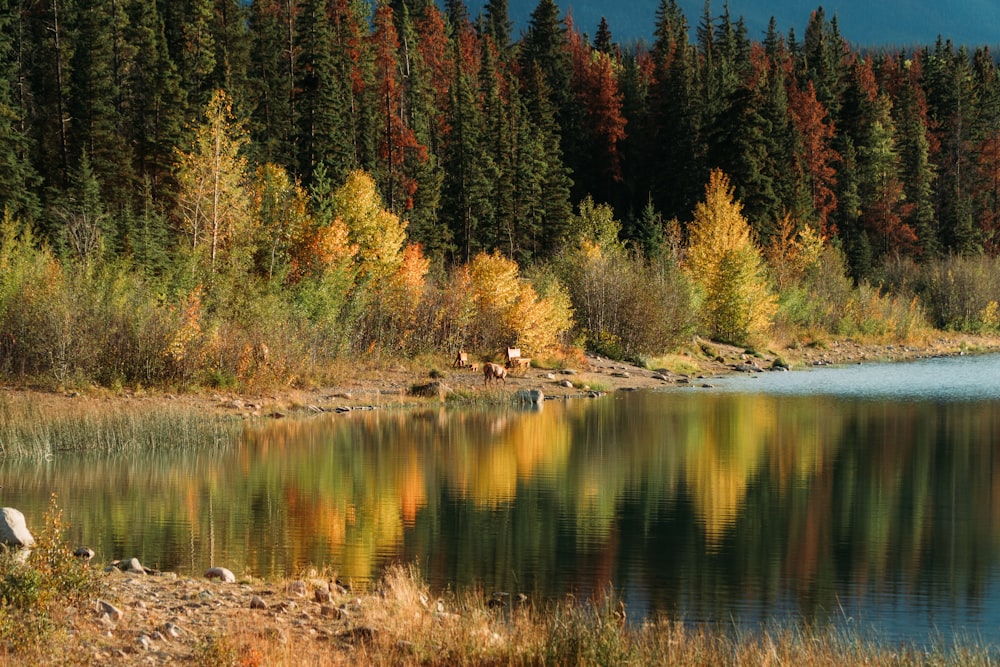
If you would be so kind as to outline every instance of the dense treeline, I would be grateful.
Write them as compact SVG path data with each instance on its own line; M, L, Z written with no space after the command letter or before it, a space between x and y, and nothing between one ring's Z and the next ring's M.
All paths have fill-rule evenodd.
M942 257L975 274L960 257L992 257L1000 247L1000 73L988 49L969 53L946 42L908 52L855 52L820 8L813 12L802 40L772 24L762 42L750 39L741 20L706 9L691 41L688 21L673 0L660 2L652 45L622 50L603 21L590 38L550 0L540 0L523 35L515 41L505 0L490 0L480 17L471 17L461 0L397 0L188 0L177 2L45 0L7 4L0 15L0 199L6 211L0 269L0 370L27 374L87 366L57 360L51 346L77 351L65 335L88 328L79 320L84 294L101 302L86 310L94 328L116 306L130 346L140 367L126 370L123 350L107 351L120 365L110 376L130 381L186 378L184 345L200 340L199 358L227 377L254 375L251 366L276 363L266 352L277 337L303 347L279 357L316 359L316 349L418 353L467 345L486 350L514 340L543 349L570 331L606 352L627 356L663 348L698 326L724 340L751 342L780 314L797 326L844 329L817 305L813 288L851 292L845 271L883 312L881 284L905 298L937 294L958 316L923 300L937 326L996 326L995 297L982 291L958 305L928 287ZM696 209L712 199L750 227L734 234L736 246L686 253L707 236ZM159 330L137 335L134 312L145 312ZM43 277L51 294L47 301L23 288ZM67 310L46 317L57 291ZM209 335L206 314L228 313ZM306 369L279 368L276 377L302 376ZM887 318L854 310L855 323ZM95 353L91 378L109 357ZM101 290L117 290L121 300L97 298ZM633 327L639 312L649 327Z

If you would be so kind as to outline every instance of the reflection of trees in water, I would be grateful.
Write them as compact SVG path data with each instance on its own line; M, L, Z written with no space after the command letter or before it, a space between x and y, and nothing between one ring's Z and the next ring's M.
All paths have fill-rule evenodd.
M1 470L7 505L35 505L40 518L51 490L58 490L75 540L99 546L104 559L137 556L149 565L198 572L212 547L227 564L263 575L294 573L311 564L333 564L343 577L369 579L389 560L418 561L432 582L552 594L600 592L609 581L647 610L723 618L741 604L766 613L791 602L806 618L838 613L838 595L870 592L914 594L946 606L980 598L1000 543L1000 457L993 454L1000 421L989 404L892 404L691 392L548 404L538 413L490 410L380 411L301 421L274 422L247 428L240 443L211 450L168 452L151 456L63 459L41 464L9 463Z

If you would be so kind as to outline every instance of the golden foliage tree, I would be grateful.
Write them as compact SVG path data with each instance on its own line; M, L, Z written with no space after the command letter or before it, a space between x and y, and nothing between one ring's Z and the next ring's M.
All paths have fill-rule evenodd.
M247 164L240 152L249 139L245 130L233 117L232 104L225 92L217 90L206 108L204 123L196 131L191 151L179 153L176 171L178 186L177 202L185 231L195 254L206 253L211 272L216 272L219 255L239 245L248 246L251 228L250 199L247 195Z
M559 338L572 327L572 314L567 293L554 279L548 286L545 294L540 296L531 284L520 277L517 263L495 252L491 254L481 253L474 257L468 268L470 290L475 311L470 333L475 345L490 352L512 346L522 347L526 354L535 354L559 345Z
M350 243L357 246L356 258L360 277L375 280L387 277L396 271L402 261L402 250L405 239L406 222L385 208L373 178L363 170L356 170L349 173L344 184L333 193L334 207L337 216L346 226Z
M798 228L797 221L787 212L778 222L771 243L764 251L765 258L769 266L777 289L781 291L800 281L806 271L819 263L823 250L823 241L821 235L808 224Z
M760 253L752 239L750 225L742 213L742 204L734 198L734 191L727 176L720 170L713 170L706 188L705 200L697 205L689 231L689 244L686 267L692 279L701 289L704 299L701 312L705 327L712 338L740 345L760 343L769 330L777 308L775 298L769 289Z
M252 204L256 220L254 228L257 239L255 244L258 249L257 264L258 272L270 279L283 277L292 267L293 249L297 240L306 236L313 226L308 210L308 195L300 184L290 178L283 167L269 163L258 167L250 192Z

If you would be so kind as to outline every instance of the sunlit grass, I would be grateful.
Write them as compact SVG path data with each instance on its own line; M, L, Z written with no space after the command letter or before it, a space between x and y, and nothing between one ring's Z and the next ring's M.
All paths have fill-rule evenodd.
M236 623L229 632L206 638L196 655L195 664L340 665L650 665L769 665L826 666L991 665L997 649L974 642L942 643L926 648L906 644L890 645L842 628L813 628L799 625L750 630L728 626L693 625L670 619L644 621L630 619L623 601L611 590L593 600L566 599L539 604L516 596L487 595L480 591L433 593L421 580L415 568L398 566L389 569L372 594L359 599L363 614L331 629L337 642L282 642L259 630Z
M205 448L230 442L241 426L239 422L204 413L189 407L172 405L165 400L155 405L131 405L122 402L102 403L89 403L84 407L72 401L61 404L41 406L29 396L0 394L0 456L19 457L44 457L67 451L79 452L94 451L113 453L184 448Z

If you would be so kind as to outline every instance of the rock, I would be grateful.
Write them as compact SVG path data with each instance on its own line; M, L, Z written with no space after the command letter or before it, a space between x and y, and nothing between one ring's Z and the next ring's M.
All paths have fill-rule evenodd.
M789 370L789 366L787 362L780 358L776 358L772 363L771 370L781 370L785 371Z
M429 383L421 385L415 385L410 388L410 393L415 396L419 396L431 398L437 398L444 401L453 390L444 382L434 381Z
M554 373L546 373L541 376L545 379L551 380L555 380L555 376L556 377Z
M545 399L544 394L541 390L535 389L518 390L513 397L515 402L534 404L541 404Z
M147 574L153 572L142 566L138 558L132 558L117 562L117 567L124 572L134 574Z
M628 372L624 371L617 371L611 373L612 378L613 377L620 378L624 378L625 379L630 378L630 374Z
M573 388L574 385L573 385L572 381L568 380L562 380L559 384L559 386L566 388Z
M93 558L95 554L94 550L88 547L78 547L73 553L74 556L81 560L85 561L89 561Z
M267 609L267 604L263 599L256 595L254 595L250 602L250 609Z
M205 572L204 576L209 579L219 578L222 583L235 583L236 581L235 575L229 570L223 567L211 567Z
M326 603L332 603L333 598L331 591L325 588L317 588L314 592L314 600L319 603L323 604Z
M763 369L755 364L741 364L734 365L733 369L738 372L755 373L764 371Z
M323 604L320 611L322 616L329 617L337 620L346 619L349 615L347 611L329 604Z
M654 373L651 377L656 380L663 381L669 381L668 377L661 373Z
M296 580L288 583L285 589L287 593L295 595L299 597L305 597L308 591L308 587L305 581Z
M97 600L95 604L95 610L100 614L107 614L110 620L117 622L123 618L123 611L112 604L103 600Z
M26 526L26 522L23 513L16 509L9 507L3 507L0 519L0 544L8 546L19 547L30 547L35 544L35 540Z
M183 631L180 627L176 625L172 622L168 622L162 626L161 630L162 634L169 638L175 639L180 637Z
M571 369L564 369L560 372L564 375L576 375L578 371Z

